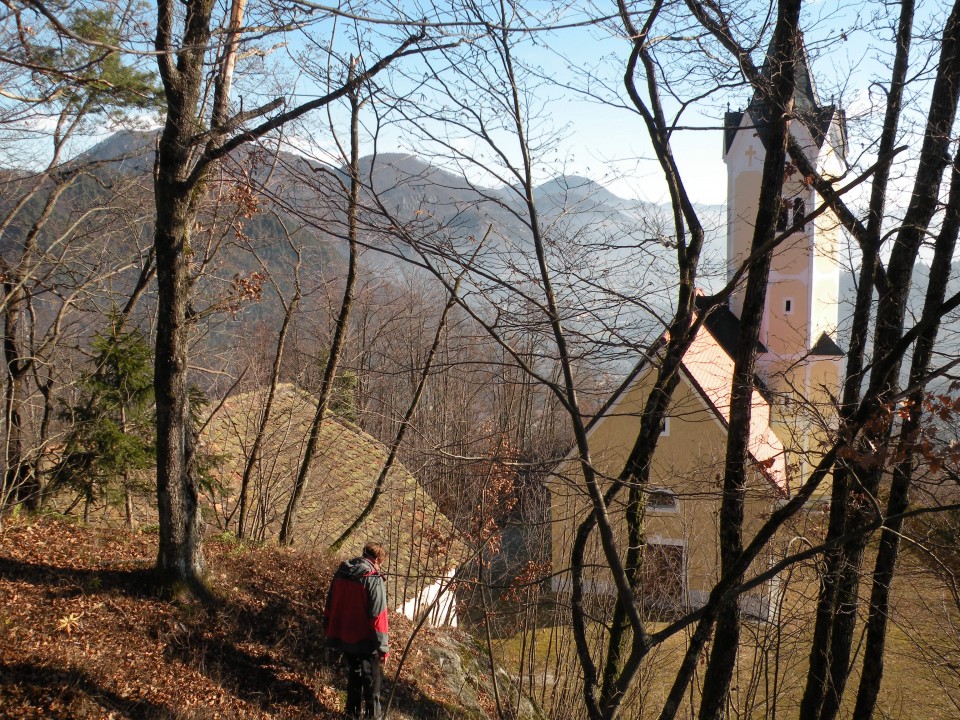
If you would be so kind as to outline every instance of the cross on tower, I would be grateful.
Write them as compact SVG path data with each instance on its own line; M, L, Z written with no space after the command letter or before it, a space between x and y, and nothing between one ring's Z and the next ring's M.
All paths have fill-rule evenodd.
M752 145L748 147L745 153L748 159L748 166L752 167L752 161L757 153Z

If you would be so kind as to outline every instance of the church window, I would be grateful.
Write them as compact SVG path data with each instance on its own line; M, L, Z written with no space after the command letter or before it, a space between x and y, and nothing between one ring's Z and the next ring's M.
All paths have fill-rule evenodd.
M678 497L673 491L661 488L655 488L646 492L646 507L648 511L663 512L676 512L678 509Z
M670 417L666 417L662 419L661 428L661 437L666 437L670 435Z
M785 315L790 315L793 311L793 298L785 298L783 302L783 310Z
M800 197L794 198L793 207L794 224L795 223L802 220L805 214L805 207L804 200ZM805 223L801 224L799 229L801 230L805 229Z

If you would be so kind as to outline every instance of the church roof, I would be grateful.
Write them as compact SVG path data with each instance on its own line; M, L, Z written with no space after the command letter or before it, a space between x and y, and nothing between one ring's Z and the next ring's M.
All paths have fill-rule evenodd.
M740 326L740 321L727 305L722 305L713 309L706 317L704 322L710 332L731 358L735 356L739 346ZM698 295L696 299L697 309L701 311L708 308L707 299L704 295ZM759 340L755 350L759 354L768 352L766 348Z
M794 66L795 82L794 99L795 107L805 111L814 110L820 107L819 97L810 67L809 57L802 37L797 47L797 53ZM771 38L761 71L761 76L769 82L771 80L772 70L770 59L773 53L773 39Z
M706 332L702 329L698 332L683 359L683 367L689 378L725 426L729 427L734 359L705 324ZM770 426L771 409L769 401L764 398L758 387L753 390L750 428L748 442L748 450L766 477L780 492L787 494L789 490L784 446Z
M801 40L795 62L794 117L801 121L808 129L818 150L828 138L832 146L844 158L846 153L846 124L844 111L833 104L821 106L805 46ZM768 129L771 119L771 107L755 93L745 112L726 112L724 120L724 153L728 152L746 113L765 149L768 142ZM769 60L769 49L761 70L761 77L769 82L772 70Z
M708 315L683 358L682 368L686 377L725 428L729 428L729 420L735 352L739 338L739 321L726 306L719 306ZM763 383L755 377L748 451L771 485L786 496L789 490L784 446L770 426L771 408ZM588 425L589 430L604 416L650 364L650 360L645 358L634 369ZM660 338L649 353L654 356L662 345L664 339ZM758 352L766 352L766 348L758 342Z
M740 329L740 321L726 304L711 308L705 295L698 295L695 301L698 311L709 311L704 320L704 324L729 357L735 358L739 347ZM769 391L762 379L755 374L754 379L755 386L763 396L769 400ZM758 340L754 349L758 355L769 352L766 346Z
M834 105L830 105L810 112L795 110L795 114L807 127L818 149L822 147L826 139L830 140L832 147L836 148L841 157L845 157L847 145L845 112ZM727 111L724 117L724 153L728 152L741 125L745 112ZM748 107L752 126L766 149L768 136L767 129L769 124L758 108L759 103Z
M811 355L825 356L842 357L846 354L828 334L823 332L811 350Z

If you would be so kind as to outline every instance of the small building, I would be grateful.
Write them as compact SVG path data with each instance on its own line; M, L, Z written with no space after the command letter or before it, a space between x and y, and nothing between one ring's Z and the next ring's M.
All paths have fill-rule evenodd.
M344 558L358 556L366 540L382 542L390 552L386 569L389 598L397 611L414 620L429 610L433 624L457 625L457 606L451 582L466 552L450 520L442 514L426 491L403 465L396 461L386 478L375 509L354 532L341 552ZM302 497L294 543L299 547L326 551L361 512L370 499L388 453L382 444L347 420L328 413L322 425L317 452L312 464L311 481ZM267 541L276 538L298 470L316 407L316 398L288 383L276 389L273 407L251 481L249 536ZM236 511L244 468L266 405L266 388L232 396L215 412L204 433L205 450L218 457L215 472L226 492L221 508L222 518Z
M830 211L805 221L821 203L812 185L788 162L777 230L789 234L774 252L757 353L757 383L753 395L749 447L751 465L746 490L744 534L749 538L777 505L794 492L818 460L835 421L834 399L838 396L844 356L834 339L839 314L840 224ZM718 577L720 562L718 528L734 361L739 342L743 287L734 293L728 305L710 312L682 362L680 382L673 396L652 463L650 485L644 489L644 558L640 585L645 605L682 608L702 605ZM744 111L726 113L723 151L728 173L727 244L730 278L748 255L752 241L767 140L767 110L755 97ZM591 457L601 479L618 477L639 434L640 417L656 375L657 352L653 347L588 426ZM847 133L841 109L820 104L804 50L798 59L794 122L789 130L822 174L842 174ZM550 487L553 525L552 548L554 571L568 567L574 530L591 510L575 454L557 466ZM588 591L600 596L614 592L598 542L593 543L585 558ZM777 590L773 582L742 598L745 612L766 617ZM609 508L622 548L626 548L625 494ZM562 593L570 577L560 573L553 586ZM775 557L758 558L755 570L765 569Z

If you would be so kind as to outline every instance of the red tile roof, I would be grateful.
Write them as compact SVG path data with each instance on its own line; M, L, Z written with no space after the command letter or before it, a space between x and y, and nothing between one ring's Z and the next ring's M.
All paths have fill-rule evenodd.
M729 427L729 419L734 361L710 332L701 327L683 359L683 366L689 378L725 426ZM770 427L771 404L754 388L752 402L751 423L748 449L767 479L784 495L789 491L786 469L785 452L783 444Z

